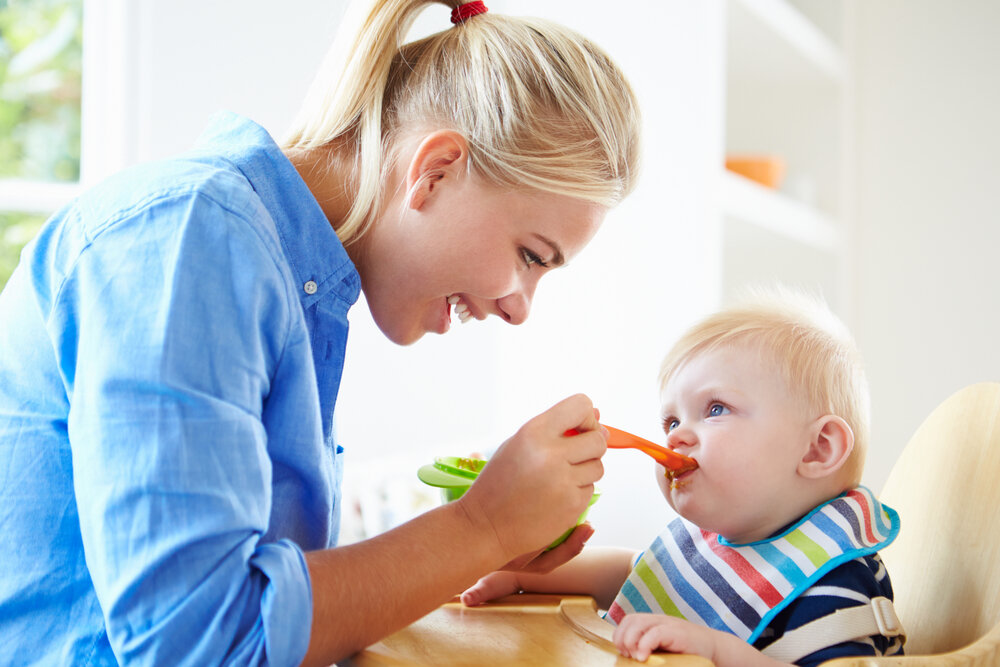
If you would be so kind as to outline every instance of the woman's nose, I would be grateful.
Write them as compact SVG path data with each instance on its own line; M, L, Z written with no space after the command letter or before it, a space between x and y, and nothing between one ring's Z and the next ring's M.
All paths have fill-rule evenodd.
M507 322L514 325L522 324L528 317L530 310L531 302L531 298L526 296L522 293L517 292L501 298L497 300L497 306L499 311L499 315Z
M537 280L525 281L520 288L497 300L497 306L501 317L510 324L518 325L527 320L529 314L534 292L537 285Z

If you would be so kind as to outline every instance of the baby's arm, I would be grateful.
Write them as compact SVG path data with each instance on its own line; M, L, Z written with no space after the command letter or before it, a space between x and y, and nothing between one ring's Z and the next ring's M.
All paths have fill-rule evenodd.
M638 613L626 615L614 632L613 639L622 656L644 661L656 650L705 656L719 667L777 667L786 665L767 656L734 635L692 623L680 618L659 614Z
M522 572L498 571L485 576L461 595L463 604L474 606L493 599L521 591L539 593L582 594L594 596L599 607L606 609L611 603L628 576L635 552L618 547L594 547L584 549L582 553L548 574L530 574Z

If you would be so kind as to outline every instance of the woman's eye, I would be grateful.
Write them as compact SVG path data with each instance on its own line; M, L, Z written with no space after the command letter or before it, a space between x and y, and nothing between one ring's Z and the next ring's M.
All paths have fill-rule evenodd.
M521 252L522 258L526 266L530 268L532 264L536 264L544 268L548 267L548 263L530 249L521 247Z
M720 403L713 403L710 407L709 412L709 416L716 417L721 416L730 412L728 408Z

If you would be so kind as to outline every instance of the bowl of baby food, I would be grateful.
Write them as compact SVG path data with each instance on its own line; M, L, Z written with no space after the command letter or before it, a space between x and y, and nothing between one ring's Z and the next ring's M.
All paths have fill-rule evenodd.
M487 460L483 459L463 457L436 457L433 463L422 466L418 471L418 478L427 485L440 488L442 493L442 498L446 503L455 500L462 496L475 480L481 470L485 467Z
M447 456L435 458L433 463L422 466L418 471L418 478L425 484L441 489L443 502L450 502L460 498L472 485L487 463L486 459ZM554 548L567 539L574 529L585 521L590 509L601 495L596 489L588 504L574 525L570 527L547 548Z

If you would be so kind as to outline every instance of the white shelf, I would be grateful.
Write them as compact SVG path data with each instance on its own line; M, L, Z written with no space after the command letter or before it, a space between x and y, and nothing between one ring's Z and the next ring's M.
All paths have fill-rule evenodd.
M765 83L778 81L788 83L815 83L818 73L824 79L838 85L846 79L847 66L842 50L823 32L787 0L731 0L728 4L727 21L730 76L734 75L741 81Z
M754 225L786 239L820 250L832 252L842 248L842 237L838 225L830 217L815 209L727 170L723 170L722 185L721 189L723 212L726 217L737 219Z

